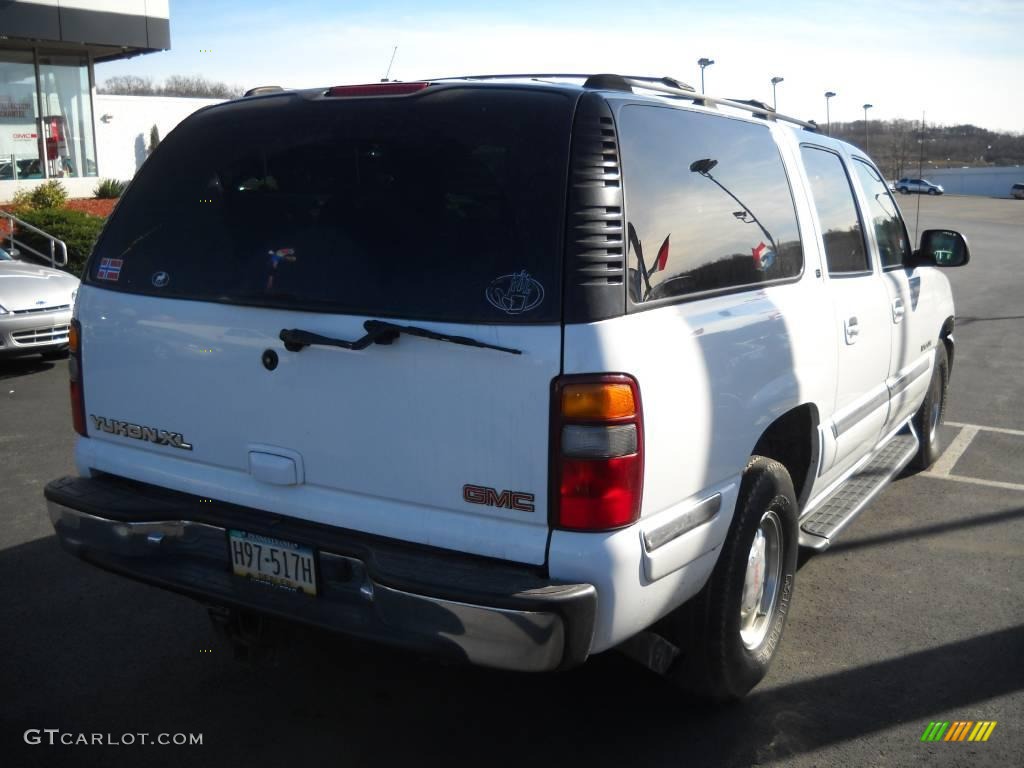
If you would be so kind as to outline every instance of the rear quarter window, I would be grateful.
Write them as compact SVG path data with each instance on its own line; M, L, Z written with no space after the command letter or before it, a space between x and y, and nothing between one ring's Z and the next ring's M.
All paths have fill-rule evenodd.
M197 114L173 132L146 163L115 211L90 263L87 282L114 290L176 298L364 315L484 323L557 321L560 317L560 271L572 99L565 94L514 89L443 88L414 97L310 100L291 96L238 102Z
M803 255L792 194L778 148L767 127L739 120L669 108L629 105L621 110L619 119L629 248L629 298L635 304L743 288L795 277L802 273Z

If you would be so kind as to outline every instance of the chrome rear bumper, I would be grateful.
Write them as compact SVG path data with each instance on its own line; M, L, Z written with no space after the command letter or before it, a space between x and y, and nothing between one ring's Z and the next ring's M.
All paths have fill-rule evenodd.
M587 658L596 610L596 591L592 585L541 584L525 590L511 583L502 591L500 579L489 578L487 588L494 596L487 600L478 589L469 589L460 600L459 566L450 569L455 578L436 595L407 584L393 584L374 556L361 557L317 544L318 595L314 597L277 588L234 575L230 564L227 526L199 520L118 520L79 509L53 497L60 496L59 482L94 483L86 478L65 479L47 486L49 515L62 546L85 561L132 578L192 596L204 602L239 607L382 642L416 648L479 665L521 671L543 671L574 666ZM444 554L432 550L427 556L436 561L423 567L432 572L445 571ZM275 528L275 535L286 539L293 534ZM258 519L248 528L261 529Z

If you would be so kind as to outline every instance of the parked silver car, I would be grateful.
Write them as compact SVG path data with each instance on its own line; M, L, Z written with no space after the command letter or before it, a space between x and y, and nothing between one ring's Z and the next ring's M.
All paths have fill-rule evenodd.
M944 188L940 185L935 184L923 179L918 179L902 178L896 184L896 190L902 194L915 193L934 195L939 195L944 194Z
M79 286L80 279L64 271L13 259L7 251L0 249L0 357L39 353L47 357L58 357L67 354L69 328L74 300Z

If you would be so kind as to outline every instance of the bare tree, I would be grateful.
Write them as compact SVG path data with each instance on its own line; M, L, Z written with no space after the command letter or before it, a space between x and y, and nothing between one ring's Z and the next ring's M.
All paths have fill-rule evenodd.
M888 121L870 121L867 127L870 135L870 153L881 169L893 179L917 175L922 151L925 164L933 167L994 166L1024 164L1024 135L1017 133L1000 133L968 124L948 126L927 123L922 127L919 120L896 119ZM847 123L832 123L832 135L858 146L864 146L865 126L863 120Z
M217 81L212 81L201 75L172 75L166 78L163 84L154 84L153 79L130 75L121 75L108 78L97 89L98 93L105 94L134 95L138 96L152 95L200 98L216 98L229 99L241 96L245 90L239 86Z
M155 95L159 93L159 86L155 86L151 78L132 75L121 75L108 78L103 84L97 87L97 92L101 94L142 95Z

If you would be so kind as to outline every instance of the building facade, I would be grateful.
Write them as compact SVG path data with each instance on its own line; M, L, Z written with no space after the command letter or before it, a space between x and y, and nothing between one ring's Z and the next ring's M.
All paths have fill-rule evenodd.
M97 154L97 143L94 64L102 62L170 49L169 0L26 0L0 3L0 200L8 200L18 189L32 187L51 178L60 178L73 196L89 196L102 170Z

